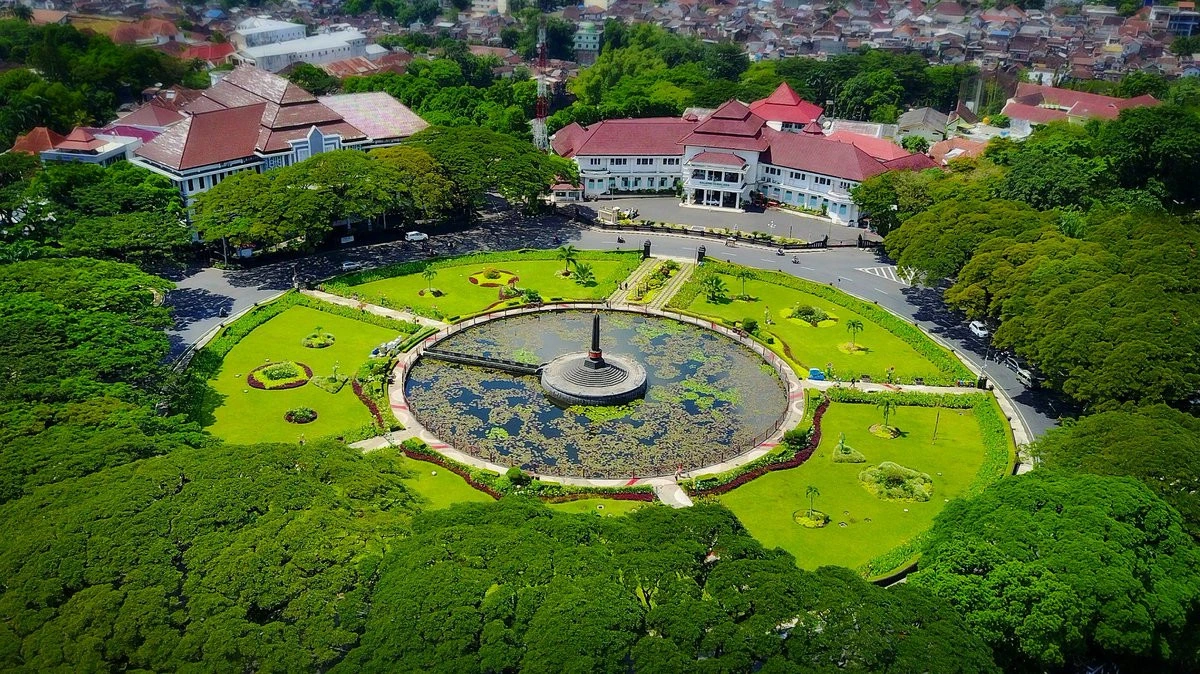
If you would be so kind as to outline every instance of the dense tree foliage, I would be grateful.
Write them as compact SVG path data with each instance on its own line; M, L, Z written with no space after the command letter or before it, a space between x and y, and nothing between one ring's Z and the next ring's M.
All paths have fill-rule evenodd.
M386 452L363 453L332 442L303 445L218 446L178 451L41 488L26 497L0 506L0 517L10 528L0 552L0 572L6 580L0 593L0 613L7 619L0 631L0 667L40 671L125 669L177 671L199 661L212 670L287 672L321 670L338 660L356 643L371 606L371 594L380 552L405 531L412 502L394 458Z
M168 179L126 162L120 162L107 168L85 163L54 163L42 169L37 159L26 154L0 154L0 249L9 260L58 255L86 256L132 262L145 266L174 261L185 255L191 243L191 234L183 218L182 202L178 192Z
M1179 513L1133 479L1061 474L1041 468L1023 476L997 482L975 499L952 501L938 517L922 554L921 569L908 580L912 585L929 590L961 610L974 630L992 646L998 662L1012 672L1070 669L1095 661L1118 662L1130 671L1196 670L1195 643L1188 643L1200 606L1200 550L1181 528Z
M320 96L336 92L340 86L339 80L320 68L311 64L301 62L295 65L287 75L287 79L291 82L315 95Z
M821 61L804 57L764 60L749 64L738 46L727 43L706 44L694 38L673 34L652 25L625 26L612 20L605 24L603 51L595 64L585 69L570 86L578 101L552 115L548 123L552 131L575 121L585 125L606 117L678 115L688 106L714 107L732 98L750 102L767 96L784 80L806 99L829 108L826 114L857 119L893 122L906 105L930 105L943 110L951 109L958 100L961 85L978 71L966 66L930 66L922 55L866 50Z
M763 666L765 671L994 672L986 647L962 628L959 617L913 589L879 590L843 570L799 571L789 554L763 550L725 509L704 505L680 511L657 507L619 518L555 515L537 503L509 498L497 504L423 513L414 520L412 537L394 546L383 563L362 643L340 666L343 671L578 671L601 672L654 671L748 672ZM398 629L396 615L408 617Z
M1154 405L1136 409L1122 409L1090 415L1050 431L1035 443L1033 450L1044 466L1104 475L1127 475L1139 479L1181 513L1184 526L1195 538L1200 539L1200 445L1200 419L1163 405Z
M62 260L38 260L0 265L0 318L6 329L0 332L0 410L0 503L16 497L34 485L50 483L204 441L197 428L180 417L164 417L159 414L181 404L190 391L185 382L162 364L169 346L162 329L170 323L168 312L157 301L171 284L128 265L83 258Z
M105 36L85 34L68 25L50 24L38 27L21 21L3 20L0 24L0 61L26 66L0 74L0 147L8 148L17 136L36 126L48 126L58 132L67 133L76 125L86 123L102 124L112 119L120 99L151 85L181 83L196 88L207 87L208 78L201 66L184 62L155 49L115 44Z
M500 64L494 57L477 57L469 53L461 42L443 41L443 58L413 61L404 74L386 73L362 77L349 77L342 83L345 92L385 91L415 111L432 124L442 126L479 126L528 140L532 138L528 120L536 100L536 83L525 74L509 78L495 78L491 70Z

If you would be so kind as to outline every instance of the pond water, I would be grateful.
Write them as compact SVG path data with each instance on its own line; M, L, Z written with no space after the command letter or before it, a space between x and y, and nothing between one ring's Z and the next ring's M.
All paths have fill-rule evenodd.
M616 478L670 474L716 463L750 449L755 437L769 430L785 410L788 398L776 372L754 352L717 332L669 319L618 312L602 312L602 348L606 354L622 354L638 360L647 370L648 388L645 399L621 406L559 407L545 395L536 376L519 376L422 357L412 369L405 387L410 406L420 422L440 439L475 456L545 474ZM437 344L440 349L541 364L566 353L586 351L590 337L592 312L569 311L526 315L489 322L457 333Z

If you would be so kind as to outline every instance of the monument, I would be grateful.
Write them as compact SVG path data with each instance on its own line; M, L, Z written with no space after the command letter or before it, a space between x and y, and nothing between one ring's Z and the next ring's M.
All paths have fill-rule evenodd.
M631 358L621 355L604 355L600 346L600 315L597 311L593 316L590 348L587 352L566 354L551 361L541 369L541 385L551 399L563 405L621 405L644 396L647 388L647 375L643 366Z

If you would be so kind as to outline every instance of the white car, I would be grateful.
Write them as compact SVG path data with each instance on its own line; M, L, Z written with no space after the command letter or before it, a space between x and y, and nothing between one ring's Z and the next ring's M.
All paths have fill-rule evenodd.
M365 264L361 262L346 261L342 263L342 271L345 272L352 271L364 268Z
M409 231L405 233L405 240L409 242L414 242L425 241L430 237L428 235L422 232L416 231Z
M975 336L982 339L987 338L990 333L988 329L984 323L976 320L969 323L968 327L971 333Z

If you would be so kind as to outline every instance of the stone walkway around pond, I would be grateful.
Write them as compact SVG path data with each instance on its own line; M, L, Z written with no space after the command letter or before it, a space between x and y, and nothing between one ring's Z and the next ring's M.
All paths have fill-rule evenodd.
M445 323L409 312L400 311L321 291L305 289L300 291L304 294L323 301L338 305L361 309L374 314L397 320L405 321L439 329L448 326Z

